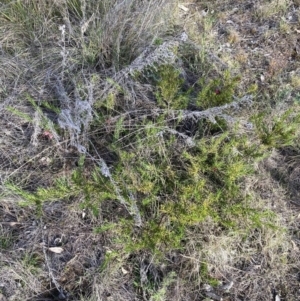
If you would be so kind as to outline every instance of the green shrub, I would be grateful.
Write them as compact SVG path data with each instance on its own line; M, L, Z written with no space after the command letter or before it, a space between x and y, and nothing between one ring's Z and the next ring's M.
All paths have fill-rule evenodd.
M124 140L120 139L125 130L120 123L116 139L112 146L118 156L118 160L111 172L112 178L106 177L102 174L97 165L91 174L85 173L83 156L79 162L79 166L73 173L70 179L60 179L51 188L40 188L35 192L27 192L8 184L8 188L25 199L25 203L34 204L41 210L43 202L59 199L68 199L75 196L84 196L83 207L91 209L97 217L101 211L102 202L106 200L120 200L120 194L124 201L119 204L128 210L129 215L105 220L108 227L100 229L101 232L113 231L116 238L128 252L147 250L157 254L162 254L170 250L183 247L185 233L191 227L197 226L209 218L226 228L236 227L242 219L253 219L253 224L258 225L260 213L253 209L241 189L244 177L253 173L252 163L260 156L259 147L249 143L248 136L226 131L222 134L199 139L192 148L177 149L177 138L171 134L161 136L161 127L155 127L155 123L149 121L144 123L142 128L132 133L131 144L124 146ZM135 202L142 219L142 224L137 232L131 210ZM115 226L114 230L110 225L112 221Z
M207 80L206 78L200 78L198 81L201 90L198 94L196 101L197 106L201 107L201 108L205 109L226 104L232 102L235 90L241 78L237 76L233 77L231 76L229 71L225 71L221 78L211 79Z
M138 206L143 218L143 225L139 231L135 231L133 221L123 220L119 233L121 241L125 241L130 251L147 250L160 254L172 249L182 248L185 235L185 231L189 228L200 224L208 218L212 218L217 223L229 228L239 224L241 218L250 218L255 215L259 219L259 213L249 205L241 189L243 178L253 172L252 162L262 155L258 152L259 148L248 143L247 136L226 132L219 136L202 138L193 149L185 149L174 157L174 150L176 143L176 139L163 139L157 135L158 129L146 130L134 137L136 142L133 146L121 151L121 146L115 146L119 151L119 162L115 169L113 176L122 189L124 196L130 192L135 194L138 200Z
M258 114L253 117L253 121L255 124L256 131L261 141L266 147L273 148L277 148L285 146L290 146L294 144L296 140L296 134L299 127L300 119L300 113L293 113L293 107L283 113L281 116L275 118L270 122L267 118L264 112Z
M179 70L175 69L172 65L162 65L158 67L156 73L155 71L155 76L157 79L156 85L157 89L156 93L156 97L158 105L162 108L179 109L184 109L188 106L189 98L188 92L184 92L182 87L184 83L184 79L181 75Z

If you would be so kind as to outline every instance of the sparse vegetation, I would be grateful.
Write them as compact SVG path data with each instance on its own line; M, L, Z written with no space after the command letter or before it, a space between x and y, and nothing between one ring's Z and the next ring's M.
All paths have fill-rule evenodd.
M108 300L128 301L133 300L167 301L172 300L276 300L293 301L299 299L299 192L299 63L297 45L299 2L290 0L233 2L229 1L193 1L187 3L165 0L105 0L19 1L5 0L0 5L0 181L0 251L0 298L8 301L31 300Z

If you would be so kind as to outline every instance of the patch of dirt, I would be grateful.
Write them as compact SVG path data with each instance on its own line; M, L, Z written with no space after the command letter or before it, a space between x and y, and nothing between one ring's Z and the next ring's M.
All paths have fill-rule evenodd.
M2 242L1 261L4 265L0 277L0 287L6 297L10 300L16 300L25 287L18 285L19 281L23 281L20 276L30 272L30 280L39 281L39 285L30 294L33 300L41 300L41 291L43 296L47 296L48 300L56 300L55 290L64 292L67 300L76 300L76 296L80 294L88 296L91 292L91 280L103 262L105 251L100 235L93 234L92 228L82 217L82 212L73 212L68 205L58 201L44 206L45 218L39 219L34 213L30 214L27 209L20 209L10 202L2 203L0 212L1 228L1 238L7 237L7 242ZM39 271L37 280L34 271ZM13 261L18 263L17 270ZM19 271L19 276L12 276ZM5 263L12 262L11 266ZM49 299L52 294L54 299ZM29 292L26 292L27 297Z

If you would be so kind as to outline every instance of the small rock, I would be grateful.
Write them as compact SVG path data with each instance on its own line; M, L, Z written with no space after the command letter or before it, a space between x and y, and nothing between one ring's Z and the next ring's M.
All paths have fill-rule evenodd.
M216 301L223 301L223 298L212 292L208 292L206 293L207 297L208 297Z
M185 12L188 12L190 10L188 8L181 4L178 4L178 7Z
M213 290L213 287L212 286L208 284L204 284L203 287L205 291L209 292Z
M231 282L227 283L224 285L220 286L220 289L225 291L229 291L232 287L234 283L233 282L232 280Z

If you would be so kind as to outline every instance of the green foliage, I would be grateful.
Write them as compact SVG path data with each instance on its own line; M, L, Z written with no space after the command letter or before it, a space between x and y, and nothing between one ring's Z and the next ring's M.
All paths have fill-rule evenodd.
M201 88L201 90L198 94L196 101L197 106L201 107L201 108L205 109L226 104L232 102L234 94L236 87L240 80L240 77L237 76L233 77L231 76L229 71L225 71L222 77L220 78L207 80L206 78L200 78L198 82Z
M146 127L136 135L134 147L121 150L120 146L115 145L120 160L114 171L113 176L122 188L122 192L125 196L130 191L136 193L140 201L139 208L143 215L143 226L139 231L135 231L133 222L124 220L119 230L119 238L128 248L131 252L145 249L160 255L168 250L181 248L185 235L186 230L210 218L226 227L231 228L236 226L241 218L250 218L253 214L258 220L260 213L250 207L241 189L243 178L253 172L252 164L260 155L258 147L249 143L247 136L226 132L218 136L210 137L205 137L199 140L194 148L184 150L174 158L174 150L177 141L171 137L162 139L157 133L157 129L150 127Z
M57 114L59 114L60 110L59 108L54 105L49 103L50 102L43 102L40 107L36 102L30 95L26 95L27 100L34 109L38 114L39 120L35 120L35 119L31 114L25 113L20 110L13 107L7 107L7 110L13 114L19 117L23 120L30 123L34 125L35 127L37 122L39 127L40 127L45 130L49 130L50 132L54 130L56 126L53 123L44 113L42 109L43 107L56 113Z
M37 103L30 95L27 95L26 97L29 102L32 106L37 113L38 111L39 116L41 120L40 121L41 125L40 125L43 129L52 130L54 126L52 122L44 113L42 109L42 106L45 107L51 110L57 114L61 113L60 112L60 109L54 105L49 103L50 102L42 102L44 103L40 107Z
M146 221L141 230L137 233L133 232L133 225L127 224L128 228L122 227L123 234L120 236L120 240L123 241L126 251L130 253L145 250L149 251L159 257L162 257L164 253L170 250L177 249L181 248L181 241L183 237L184 231L180 231L180 227L176 225L169 224L166 220L161 220L157 218L154 220L150 220ZM127 231L123 231L126 229Z
M30 115L23 112L15 108L9 106L9 107L6 108L8 111L24 120L31 123L32 121L33 123L33 119Z
M211 139L204 138L200 140L194 153L185 152L183 155L189 162L189 175L193 175L194 179L205 178L211 182L217 187L224 188L229 191L232 192L236 190L238 181L244 176L251 173L252 169L249 164L251 157L247 158L245 154L249 147L246 136L230 135L227 131L221 135L210 138Z
M296 137L296 133L299 127L300 119L300 113L294 114L292 108L284 112L281 116L280 116L271 121L271 123L267 121L266 113L259 113L253 117L253 121L256 126L256 131L263 144L267 147L271 147L277 148L285 146L290 146L294 144Z
M187 92L183 92L182 87L185 80L180 76L180 72L170 65L162 65L158 67L155 75L158 79L156 85L157 89L156 96L157 101L159 106L163 108L180 109L184 109L187 107L189 99Z
M60 108L57 108L59 107L51 102L47 101L43 101L41 104L41 107L45 108L57 114L59 114L61 112Z
M24 267L28 271L33 274L37 274L38 268L39 270L40 263L41 263L43 259L41 258L39 254L35 253L25 253L22 260L22 263Z
M138 131L132 132L130 138L131 144L124 146L123 134L124 130L122 117L116 126L113 142L111 146L118 155L118 160L111 171L113 180L102 175L97 166L92 173L87 173L85 169L85 156L81 157L77 168L69 179L58 179L53 187L45 188L39 188L34 192L27 192L11 184L7 185L10 190L23 198L25 204L34 204L41 210L43 202L59 199L69 200L71 197L84 196L81 207L90 208L96 217L100 214L101 202L109 200L119 200L115 189L117 185L120 194L129 205L132 201L129 196L134 195L137 202L137 207L142 217L142 226L137 230L132 216L124 216L114 220L105 220L102 226L95 229L98 233L112 232L116 240L129 253L146 250L159 255L174 249L179 249L183 247L185 235L187 230L200 224L209 218L224 228L236 228L241 219L246 219L257 228L263 225L259 218L264 219L266 212L259 212L253 208L241 189L244 177L253 173L252 163L262 156L260 147L249 142L248 136L226 131L216 136L205 136L195 141L195 146L191 148L182 148L175 153L178 142L175 135L171 134L162 136L163 122L159 128L154 121L145 121Z
M66 3L70 14L74 17L79 20L81 20L83 16L82 7L82 2L79 0L67 0Z
M165 301L167 300L167 296L166 295L168 286L175 282L176 275L175 272L170 272L169 274L165 276L161 284L159 289L155 290L151 289L148 293L150 296L150 301Z
M154 45L159 46L163 44L163 39L159 38L157 38L156 40L155 38Z
M31 47L33 43L39 42L40 44L44 39L48 39L52 35L49 31L53 30L54 24L60 24L62 20L61 12L57 8L57 6L52 3L45 1L37 1L33 0L23 1L18 0L16 1L8 1L4 0L5 4L1 6L0 15L0 23L10 34L8 43L5 43L5 49L11 53L24 52L25 47Z
M111 262L115 261L119 254L115 251L105 252L105 257L100 267L100 272L104 272L109 266L111 263Z
M29 191L24 190L17 186L12 183L6 183L6 188L12 193L19 196L22 200L20 203L21 205L26 206L35 205L37 210L37 214L41 214L42 204L46 201L55 201L59 199L65 199L68 197L76 195L80 192L71 186L66 178L60 178L55 181L55 183L53 187L46 188L40 187L35 192Z
M220 283L219 280L216 279L210 276L210 275L207 263L203 262L200 267L200 276L203 283L207 283L213 287L217 287Z
M227 130L228 130L228 126L226 121L222 118L216 117L215 120L217 122L213 123L207 119L202 119L198 121L197 128L197 132L200 138L204 137L205 135L206 137L208 136L217 134L222 133Z
M116 226L115 223L111 223L107 222L100 226L95 228L94 231L96 233L102 233L108 230L112 229Z
M83 155L79 160L77 169L73 171L70 178L63 177L57 178L52 186L46 188L40 187L35 191L31 191L25 190L14 184L7 182L5 185L9 192L19 196L22 200L19 205L26 206L30 206L35 205L38 216L42 214L42 207L44 202L49 201L63 200L67 201L75 197L83 196L83 201L80 207L92 209L91 210L96 217L99 213L99 205L103 201L109 199L117 199L113 188L110 182L100 173L99 168L95 168L91 175L87 176L84 166L85 158Z
M0 234L0 250L5 250L9 248L12 244L12 237L10 237L10 235L5 234L7 235Z

